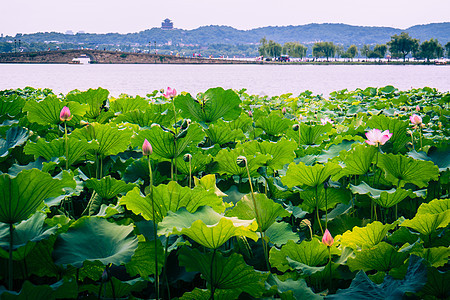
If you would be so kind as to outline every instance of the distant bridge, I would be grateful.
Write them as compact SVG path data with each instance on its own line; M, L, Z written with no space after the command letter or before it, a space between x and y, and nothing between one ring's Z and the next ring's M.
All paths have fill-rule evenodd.
M172 55L153 54L141 53L134 53L113 51L93 50L54 50L50 51L31 52L9 53L0 53L0 63L48 63L61 64L72 63L74 58L78 58L81 56L85 56L89 57L91 63L106 64L262 64L262 61L250 61L226 59L216 59L192 57L184 57Z

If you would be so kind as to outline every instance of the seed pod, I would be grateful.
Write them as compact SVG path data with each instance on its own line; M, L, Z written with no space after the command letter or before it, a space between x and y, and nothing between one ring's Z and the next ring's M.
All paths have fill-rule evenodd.
M192 157L192 155L188 153L183 156L183 160L188 163L189 162L191 161Z
M299 124L294 124L292 127L292 128L294 131L298 131L300 128Z
M303 229L307 227L311 227L311 222L307 219L303 219L300 224L300 228Z
M240 167L246 167L247 161L245 156L239 156L237 159L236 164Z

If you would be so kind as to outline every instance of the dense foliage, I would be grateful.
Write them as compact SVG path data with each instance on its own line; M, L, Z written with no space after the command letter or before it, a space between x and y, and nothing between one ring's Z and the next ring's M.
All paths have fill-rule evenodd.
M296 96L289 94L273 97L249 95L245 92L214 88L194 96L169 89L165 93L156 91L144 97L123 95L114 99L102 88L56 95L51 90L29 88L0 91L0 284L0 299L110 298L251 299L270 298L293 299L399 299L406 295L428 299L449 298L450 183L449 110L450 95L428 87L403 91L387 87L335 91L327 99L307 91Z

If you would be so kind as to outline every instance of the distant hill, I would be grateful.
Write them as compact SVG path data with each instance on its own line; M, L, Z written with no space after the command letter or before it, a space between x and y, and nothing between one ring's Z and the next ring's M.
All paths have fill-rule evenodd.
M135 33L121 34L116 33L102 34L93 34L85 33L73 35L52 32L21 35L14 37L3 37L0 41L6 41L15 38L27 43L36 42L54 41L77 44L81 43L90 44L115 44L128 45L135 44L146 45L155 41L159 44L171 43L176 44L192 44L196 45L229 44L233 45L244 44L257 44L261 38L265 37L269 40L273 40L279 43L283 43L291 41L297 41L305 44L309 44L319 41L329 41L339 44L347 45L354 44L358 45L367 44L382 44L390 41L391 36L405 31L422 42L431 38L437 38L442 45L450 41L450 22L411 26L405 30L388 27L378 27L356 26L341 24L311 24L296 26L265 27L248 30L240 30L227 26L217 26L213 25L200 27L192 30L175 29L171 30L163 30L159 28L154 28Z

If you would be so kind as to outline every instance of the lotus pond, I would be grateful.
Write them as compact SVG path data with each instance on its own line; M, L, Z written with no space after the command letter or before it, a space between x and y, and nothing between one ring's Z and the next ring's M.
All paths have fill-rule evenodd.
M327 99L307 91L298 95L286 94L274 97L248 95L245 90L236 91L213 88L194 96L169 90L152 92L144 97L123 95L114 99L102 88L56 95L51 90L29 88L0 91L0 299L157 299L400 299L404 297L428 299L449 298L450 190L449 95L428 87L403 91L388 87L334 91Z

